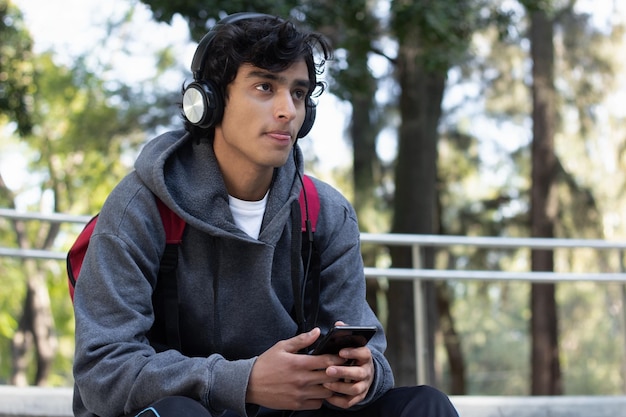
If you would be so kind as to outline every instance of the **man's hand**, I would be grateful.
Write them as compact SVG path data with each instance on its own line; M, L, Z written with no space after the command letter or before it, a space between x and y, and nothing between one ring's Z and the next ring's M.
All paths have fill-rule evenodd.
M321 407L324 401L333 397L335 389L331 388L342 377L340 372L337 376L331 374L336 371L327 372L346 362L344 358L336 355L315 355L297 354L300 350L310 346L317 340L320 335L319 327L308 332L279 342L258 357L253 367L248 384L246 399L247 402L278 410L294 410L317 409ZM360 353L359 357L366 361L366 354ZM355 371L351 377L355 379L359 377ZM371 364L371 352L368 357ZM343 371L344 367L338 367ZM357 391L356 388L349 391Z
M339 356L344 362L348 361L352 364L348 366L330 366L326 369L326 373L329 377L334 379L334 382L328 382L324 383L324 387L336 394L332 397L326 399L328 403L341 408L348 408L362 401L366 396L373 381L374 375L374 366L371 352L368 347L361 347L359 348L347 348L343 349L339 352ZM334 356L332 355L321 355L324 356Z
M339 378L337 382L326 383L324 386L336 394L331 398L327 399L327 402L337 407L344 408L348 408L362 401L366 396L373 381L375 371L371 351L366 347L348 348L342 349L339 353L339 357L343 358L343 365L350 362L350 366L334 366L327 368L326 372L328 376ZM342 321L336 321L334 326L342 326L346 324Z

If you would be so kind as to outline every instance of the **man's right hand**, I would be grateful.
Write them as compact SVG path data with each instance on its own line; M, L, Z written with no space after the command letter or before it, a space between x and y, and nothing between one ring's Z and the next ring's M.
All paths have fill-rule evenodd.
M320 329L316 328L308 332L279 342L258 357L253 366L248 384L246 399L248 403L256 404L268 408L280 410L295 410L316 409L320 408L324 400L333 396L333 392L325 388L323 384L337 381L337 378L329 377L324 370L329 366L342 365L346 361L337 355L315 355L298 354L299 351L312 345L320 337Z

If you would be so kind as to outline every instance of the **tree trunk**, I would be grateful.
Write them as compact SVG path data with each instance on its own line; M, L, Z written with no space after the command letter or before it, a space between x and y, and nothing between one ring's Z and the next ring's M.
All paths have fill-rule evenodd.
M23 262L25 279L27 288L22 313L17 330L12 341L12 358L13 370L11 378L12 384L19 386L28 385L29 365L33 354L36 362L34 385L46 385L52 366L58 343L54 330L54 325L49 294L45 279L46 275L45 271L34 259L28 259ZM19 248L29 248L25 224L21 221L14 221L13 226ZM58 233L59 225L55 225L48 228L39 228L38 241L44 242L43 247L47 249L53 240L52 236ZM0 186L5 184L0 180ZM45 230L49 230L46 235Z
M533 63L533 84L532 88L533 102L532 184L531 189L531 233L533 237L554 238L557 209L553 191L556 169L556 157L554 151L554 139L556 119L554 70L553 23L544 11L539 10L531 12L531 51ZM531 293L532 376L531 395L555 395L562 394L562 384L559 360L557 310L555 295L555 284L532 284ZM531 266L533 271L554 271L553 250L533 250L531 257Z
M27 272L27 290L23 310L18 329L12 341L13 367L12 384L19 386L28 385L28 374L31 355L34 347L35 362L36 364L34 384L41 386L46 385L49 377L57 347L57 339L54 333L54 326L49 295L45 280L45 273L37 267L35 260L26 260L24 264Z
M380 164L376 150L376 140L379 129L377 121L370 118L374 110L374 103L372 98L375 93L375 85L370 90L365 92L368 97L357 93L351 101L352 108L351 133L353 144L354 163L353 164L354 196L354 205L357 212L363 212L374 206L376 199L374 191L380 183ZM369 226L365 224L360 227L365 231L370 231Z
M376 82L366 68L358 73L364 74L359 81L363 88L362 92L354 92L351 102L352 110L352 116L350 130L353 143L353 173L354 195L354 206L359 219L359 225L362 232L371 232L372 229L369 224L370 214L375 212L376 199L375 190L380 181L380 162L376 150L376 139L379 131L378 120L372 120L375 106L374 98L376 89ZM366 283L366 295L368 303L379 318L381 312L378 303L378 296L380 289L378 281L369 279ZM363 248L363 257L366 265L373 265L378 254L375 250L370 250ZM364 56L358 63L367 64L367 60Z
M397 66L397 74L402 93L400 97L400 111L402 123L399 130L398 155L396 164L393 233L413 233L430 234L434 232L437 222L435 218L437 164L437 129L440 117L446 73L429 73L423 68L419 50L420 39L416 36L406 36L407 41L400 47ZM389 346L387 354L392 366L398 385L414 385L416 381L415 330L412 282L407 281L391 281L388 292L389 316L388 330ZM425 373L429 383L434 382L434 330L436 326L436 303L433 283L422 283L426 300L425 310L427 335L428 368ZM413 267L410 248L391 248L393 267ZM434 264L433 250L429 248L422 252L422 267L432 268Z
M449 293L448 283L444 282L436 283L438 309L439 317L439 327L443 337L443 341L446 351L450 368L450 386L447 392L452 395L467 395L465 375L465 363L461 346L461 340L455 329L453 316L451 310L451 301L452 297Z

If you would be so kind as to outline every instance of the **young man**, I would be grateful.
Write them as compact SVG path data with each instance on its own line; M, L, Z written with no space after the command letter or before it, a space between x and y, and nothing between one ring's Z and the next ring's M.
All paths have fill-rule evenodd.
M314 180L321 206L314 238L321 255L320 296L306 286L307 267L301 257L299 197L302 186L302 156L296 141L307 134L316 115L311 96L324 88L316 77L331 49L320 35L300 31L291 23L268 15L236 14L221 21L201 41L192 64L194 81L183 90L184 130L167 133L149 142L136 161L135 168L113 191L102 209L75 290L76 340L74 413L78 416L257 416L395 416L450 417L458 415L445 395L430 387L393 388L393 376L383 353L387 344L380 324L364 299L365 286L356 215L347 200L327 184ZM169 314L154 307L153 298L159 287L157 277L165 243L165 233L155 196L187 223L178 256L179 344L176 349L164 338L159 317ZM315 355L301 354L325 332L343 322L353 325L373 325L379 329L366 347L342 349L338 354ZM306 290L296 294L293 275ZM316 63L314 52L322 55Z

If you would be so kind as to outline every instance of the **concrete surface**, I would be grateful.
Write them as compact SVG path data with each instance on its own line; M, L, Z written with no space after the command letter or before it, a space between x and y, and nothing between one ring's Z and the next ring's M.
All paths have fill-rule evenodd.
M450 398L457 408L461 417L626 417L626 396L581 396L535 397L481 396L454 396ZM22 388L0 385L0 417L72 417L71 404L72 388L50 388L30 387Z
M452 401L455 405L461 417L626 417L626 396L565 396L543 397L468 396L467 396L452 397Z
M20 387L0 385L0 417L65 417L73 415L71 406L72 398L72 388L53 388L31 387Z

